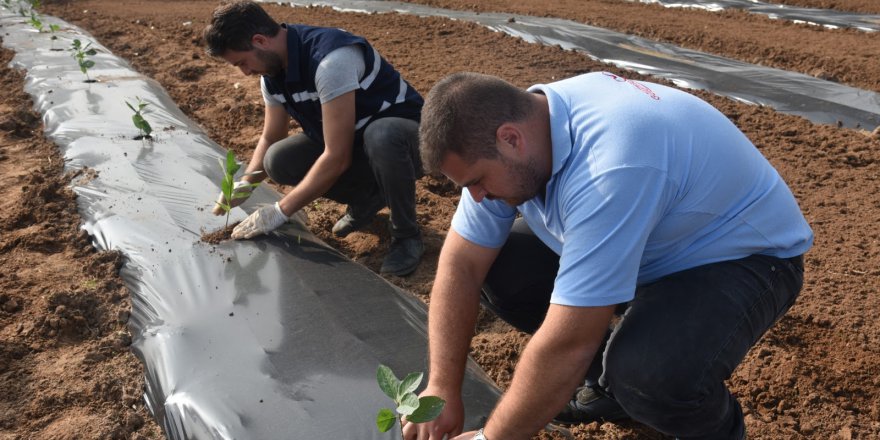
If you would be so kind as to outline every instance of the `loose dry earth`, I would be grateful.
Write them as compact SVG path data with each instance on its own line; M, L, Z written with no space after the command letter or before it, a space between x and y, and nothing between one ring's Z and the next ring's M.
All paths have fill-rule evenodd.
M82 232L69 182L89 175L65 175L57 148L43 138L40 118L23 92L23 73L8 68L13 52L0 50L0 310L0 439L162 438L162 433L142 405L143 372L127 347L128 292L116 274L123 258L110 252L95 252ZM807 256L807 283L797 304L755 348L729 381L745 407L750 439L880 439L880 346L880 247L878 243L880 138L854 128L821 125L705 93L695 92L727 114L755 143L789 182L816 234L816 246ZM793 24L735 11L719 13L665 8L620 0L499 1L424 0L444 7L563 17L726 56L839 81L855 87L880 91L880 34ZM211 137L247 161L260 133L262 111L257 80L204 55L198 35L217 1L124 0L44 1L43 11L84 28L141 72L158 80L187 114L204 127ZM462 69L494 74L524 86L600 69L631 77L640 77L557 48L536 46L465 23L413 16L341 14L328 9L266 5L272 15L283 21L342 27L365 36L424 94L438 78ZM429 249L414 276L388 279L427 302L439 250L459 193L445 180L425 177L418 183L418 212ZM344 207L324 200L308 209L312 228L321 238L372 270L378 270L387 244L387 210L367 230L339 240L327 232ZM502 388L508 386L516 361L529 338L484 315L471 354ZM572 428L576 439L662 439L662 435L636 423L587 425ZM786 4L880 13L874 0L782 0ZM555 434L542 434L540 438L562 438Z

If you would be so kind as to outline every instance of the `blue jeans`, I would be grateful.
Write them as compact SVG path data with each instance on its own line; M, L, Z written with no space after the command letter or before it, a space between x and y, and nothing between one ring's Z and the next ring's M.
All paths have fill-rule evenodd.
M709 264L672 274L650 284L638 287L632 302L618 307L622 315L610 334L602 356L596 356L590 371L601 371L600 383L633 419L666 434L683 439L741 439L745 431L741 407L724 383L754 344L793 304L803 285L803 258L799 257L784 259L761 255L753 255L743 259ZM534 333L545 316L560 258L543 244L520 219L514 225L512 233L487 277L482 299L484 305L520 330Z
M356 136L351 166L337 180L324 197L357 209L376 204L373 200L380 198L391 211L392 235L396 237L410 237L420 233L416 218L415 197L415 182L423 173L418 148L418 122L409 119L388 117L375 120L366 126L362 136ZM302 180L324 150L324 145L302 134L296 134L273 144L268 150L263 162L265 171L273 181L286 185L296 185Z

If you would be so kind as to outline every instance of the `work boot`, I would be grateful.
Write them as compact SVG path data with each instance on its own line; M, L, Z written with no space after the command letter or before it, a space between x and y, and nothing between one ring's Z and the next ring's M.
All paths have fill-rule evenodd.
M613 422L630 418L620 405L597 385L586 385L578 388L573 398L562 411L554 419L555 422L563 424L577 424L582 423L586 424L594 422Z
M364 227L370 224L380 210L386 205L380 196L373 196L365 205L349 205L346 210L346 214L339 219L334 225L331 230L334 235L338 237L343 238L351 233Z
M410 237L401 238L393 237L388 255L384 258L380 273L383 274L389 274L403 277L412 273L417 267L424 252L424 246L422 241L421 234Z

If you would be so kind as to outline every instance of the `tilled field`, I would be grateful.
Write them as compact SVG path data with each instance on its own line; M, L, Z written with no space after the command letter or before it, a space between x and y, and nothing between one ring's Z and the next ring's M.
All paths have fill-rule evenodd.
M0 439L60 438L162 438L141 400L144 373L127 348L128 293L115 273L122 260L115 254L94 252L81 232L69 180L89 177L64 175L58 150L43 138L40 119L23 93L23 74L7 67L14 53L3 49L0 60L0 258ZM878 287L880 283L878 165L880 138L864 130L817 124L762 107L749 106L704 92L693 92L717 106L749 136L789 182L816 234L816 246L807 256L806 286L797 304L754 349L729 381L744 405L750 439L880 439L880 335ZM880 34L798 25L737 11L713 13L617 0L499 1L422 0L439 7L560 17L746 61L829 79L875 92L880 91ZM82 27L141 72L159 81L183 110L222 145L247 161L263 126L258 81L204 55L199 36L216 1L45 0L41 11ZM524 86L600 69L631 77L654 80L594 62L582 54L529 44L467 23L394 14L368 15L335 12L324 8L294 8L265 5L278 20L339 27L365 36L424 94L434 82L452 72L466 70L494 74ZM458 197L456 189L446 181L425 177L418 183L418 211L428 247L425 259L414 276L388 279L427 302L439 250ZM377 272L385 252L387 211L368 229L341 240L330 236L329 229L344 208L324 200L308 209L313 232L352 258ZM509 383L517 358L529 338L487 315L481 320L471 353L502 389ZM637 423L581 425L572 429L576 439L659 439L664 437ZM873 0L783 0L786 4L880 13ZM540 438L562 438L545 432Z

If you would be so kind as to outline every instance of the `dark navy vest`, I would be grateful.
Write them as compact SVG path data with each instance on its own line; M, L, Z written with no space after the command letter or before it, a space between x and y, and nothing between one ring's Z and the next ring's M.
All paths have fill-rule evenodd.
M355 90L356 121L355 130L356 143L360 143L364 129L369 122L382 117L400 117L419 121L423 98L400 75L365 39L338 29L302 25L283 24L287 31L288 66L284 71L276 77L263 76L268 93L283 101L285 109L301 126L306 135L318 142L324 143L321 107L315 83L315 74L321 60L333 50L347 45L358 44L364 49L365 71L360 81L360 88Z

